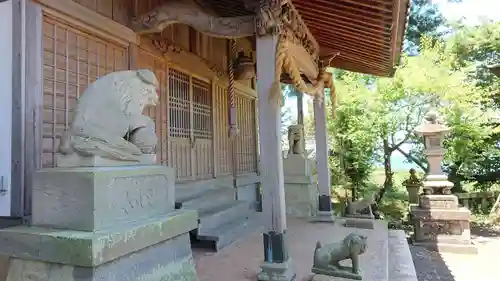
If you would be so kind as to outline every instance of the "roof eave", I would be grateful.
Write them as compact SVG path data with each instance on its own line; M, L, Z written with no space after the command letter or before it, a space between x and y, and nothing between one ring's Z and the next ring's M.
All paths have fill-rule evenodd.
M404 38L406 31L409 17L411 1L409 0L395 0L395 7L394 12L398 14L397 21L394 26L398 29L393 33L393 39L394 41L392 53L393 57L392 66L393 66L388 76L386 77L393 77L395 73L398 65L399 66L404 43Z

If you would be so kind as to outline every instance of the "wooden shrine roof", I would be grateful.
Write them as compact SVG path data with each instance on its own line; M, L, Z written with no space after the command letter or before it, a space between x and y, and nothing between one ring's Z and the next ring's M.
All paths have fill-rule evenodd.
M294 0L292 1L302 18L321 47L320 51L322 59L327 62L333 55L334 57L330 62L330 66L351 71L381 76L392 76L400 58L409 6L409 0ZM199 0L206 6L222 16L236 16L252 14L252 12L246 9L242 0Z

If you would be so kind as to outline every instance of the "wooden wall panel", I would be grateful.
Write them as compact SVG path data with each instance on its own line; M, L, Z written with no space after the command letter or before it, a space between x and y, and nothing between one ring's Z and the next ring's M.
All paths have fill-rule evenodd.
M237 110L237 121L240 132L236 139L236 153L237 161L236 165L238 174L252 173L257 171L256 144L256 128L255 124L256 120L255 115L255 100L238 94L236 98Z
M152 50L147 51L139 49L135 58L136 67L153 69L161 83L160 105L147 112L155 121L159 140L157 153L158 161L177 168L179 180L209 178L214 172L212 158L217 156L217 175L227 175L231 173L231 159L228 132L228 119L227 88L217 84L213 88L207 84L201 87L212 100L199 104L198 117L192 114L194 100L188 101L192 118L203 120L213 114L215 122L212 135L206 135L205 139L194 134L196 120L185 120L186 124L181 126L172 117L179 119L181 115L175 113L170 106L179 107L177 96L184 93L179 80L181 76L189 77L188 87L193 100L193 81L195 77L190 74L174 70L178 75L172 75L170 66ZM52 167L60 136L71 120L71 113L78 97L90 83L100 76L116 70L127 69L128 56L127 49L46 17L44 25L44 118L43 163L44 167ZM213 38L197 32L186 25L175 24L166 28L161 34L164 38L190 52L216 65L218 69L227 72L229 40ZM256 171L255 144L255 126L251 123L255 120L254 100L239 95L238 100L238 122L242 133L236 141L237 169L239 173ZM165 0L134 1L130 0L72 0L100 14L126 26L132 17L149 11ZM244 50L247 55L251 54L252 44L248 39L237 40L237 51ZM186 135L176 132L187 124L189 128ZM210 73L197 72L198 77L211 77ZM238 81L248 86L252 85L251 81ZM203 111L213 106L214 112ZM212 141L216 149L212 150ZM200 64L207 64L200 59Z
M43 31L44 39L44 65L43 124L42 159L42 167L50 167L54 165L55 154L62 134L72 120L72 110L78 98L91 83L98 77L117 70L124 70L128 68L128 53L124 47L118 46L76 29L48 17L44 17Z
M72 0L75 2L106 17L124 25L128 25L132 16L134 12L134 0ZM147 1L141 1L144 2L149 2Z
M154 72L160 84L159 103L158 105L152 108L148 109L146 113L155 121L156 132L158 137L158 143L156 148L157 162L160 164L168 165L168 109L168 69L165 60L152 55L140 48L137 55L137 68L142 68L149 69Z
M230 146L228 135L229 128L228 109L228 102L227 89L216 84L214 96L215 122L215 142L217 154L217 159L216 163L218 164L217 170L219 175L227 175L231 174L231 161Z

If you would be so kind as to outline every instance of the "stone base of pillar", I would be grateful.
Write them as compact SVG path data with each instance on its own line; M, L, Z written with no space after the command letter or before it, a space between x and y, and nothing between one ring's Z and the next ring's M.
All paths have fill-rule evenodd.
M175 280L198 281L190 245L189 232L197 227L197 212L188 210L174 210L174 171L168 167L157 165L142 165L131 167L87 167L46 169L35 172L33 188L33 213L31 226L24 225L0 230L0 255L11 257L7 280L27 281L31 280L76 281L106 280L110 281L133 280Z
M258 281L296 281L296 274L293 268L293 263L290 258L282 263L277 263L265 262L260 265L261 271L258 275Z
M312 219L313 222L328 222L332 223L335 222L335 217L334 213L332 209L331 196L327 195L319 195L318 198L318 210L316 214Z
M311 221L314 222L319 222L334 223L336 222L336 218L334 212L332 211L318 211L315 216L311 218Z
M374 220L370 218L363 218L347 217L345 220L344 226L346 227L353 228L370 229L374 229Z
M261 265L261 271L258 276L258 280L263 281L290 281L295 280L296 273L293 269L292 262L288 254L288 249L286 241L286 229L283 233L269 232L263 234L264 261Z

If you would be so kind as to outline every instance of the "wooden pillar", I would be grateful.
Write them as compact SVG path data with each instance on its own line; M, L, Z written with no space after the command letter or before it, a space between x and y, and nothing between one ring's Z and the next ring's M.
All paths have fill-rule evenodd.
M297 102L297 124L302 125L304 125L304 121L303 104L303 93L299 92L296 88L294 88L295 94L296 92Z
M41 167L40 155L41 133L40 110L42 103L43 81L42 12L40 6L32 1L19 0L0 2L0 50L4 57L3 62L0 66L0 94L2 101L0 108L0 122L4 132L0 145L0 153L3 157L0 161L0 216L22 219L28 219L31 211L31 194L32 176L35 170Z
M319 196L318 201L318 211L317 220L322 221L333 221L333 213L331 205L331 192L330 173L328 165L328 138L326 122L326 106L325 101L319 101L318 99L314 99L314 108L315 130L316 154L316 161L317 167Z
M295 272L291 269L286 240L286 218L284 184L283 167L281 151L280 114L280 105L270 101L270 93L274 80L276 68L275 63L276 48L278 41L278 35L268 35L257 38L257 54L258 100L260 151L261 158L262 200L263 215L266 229L263 234L264 254L264 261L261 267L262 271L259 275L259 280L265 281L276 280L288 281L295 279Z
M16 66L16 62L21 56L21 44L14 37L14 30L21 24L13 25L16 18L15 8L13 1L0 2L0 50L3 56L0 66L0 97L2 101L0 104L0 123L3 133L2 139L0 141L0 155L2 155L0 162L0 216L4 217L8 217L12 215L12 206L14 194L11 188L13 179L23 179L16 170L12 162L16 161L16 158L20 161L20 157L15 157L16 150L13 146L13 133L12 126L15 122L19 122L18 126L22 125L22 120L19 119L20 114L16 114L15 106L14 93L21 95L20 90L16 91L15 87L21 84L21 77L20 62ZM20 127L18 127L15 132L21 132ZM20 14L16 17L20 19ZM19 30L15 30L20 34ZM13 75L14 71L17 75Z

